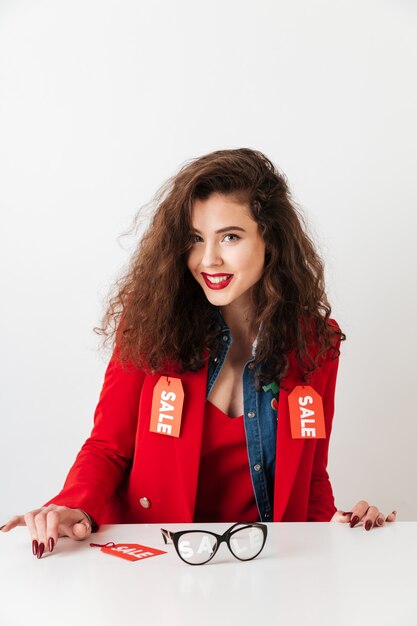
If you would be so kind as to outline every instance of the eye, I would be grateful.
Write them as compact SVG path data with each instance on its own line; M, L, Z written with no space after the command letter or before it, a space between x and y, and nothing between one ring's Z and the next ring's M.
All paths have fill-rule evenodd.
M238 240L241 238L237 235L233 234L226 234L223 239L225 241L228 243L229 242L233 242Z
M196 234L191 234L190 238L191 242L191 244L200 243L202 241L202 237Z

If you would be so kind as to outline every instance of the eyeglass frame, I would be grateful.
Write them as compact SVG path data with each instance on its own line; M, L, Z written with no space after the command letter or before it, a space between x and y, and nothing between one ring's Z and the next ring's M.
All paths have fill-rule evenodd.
M250 523L244 522L236 522L221 535L212 531L197 529L186 530L173 532L162 528L160 528L165 545L170 541L172 542L178 555L183 561L189 565L203 565L209 562L216 554L221 543L225 542L229 550L234 557L241 561L249 561L255 559L262 551L266 542L268 532L267 525L259 522ZM182 557L178 545L181 536L191 533L204 533L212 535L216 538L216 545L212 555L207 560L200 563L193 563L187 560ZM245 559L239 557L235 555L230 546L230 539L235 533L244 529L245 528L254 528L252 527L261 529L263 534L263 542L259 551L252 557ZM242 528L237 528L239 526Z

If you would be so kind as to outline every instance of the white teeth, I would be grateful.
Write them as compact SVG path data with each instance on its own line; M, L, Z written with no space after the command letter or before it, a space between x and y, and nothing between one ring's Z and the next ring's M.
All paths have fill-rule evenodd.
M227 275L229 276L216 277L206 276L210 283L217 284L229 279L231 275Z

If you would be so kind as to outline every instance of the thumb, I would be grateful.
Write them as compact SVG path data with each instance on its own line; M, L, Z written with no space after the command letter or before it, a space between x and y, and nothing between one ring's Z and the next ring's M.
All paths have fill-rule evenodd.
M344 512L340 510L337 510L333 516L330 521L333 522L345 523L349 523L351 519L352 513L353 512Z

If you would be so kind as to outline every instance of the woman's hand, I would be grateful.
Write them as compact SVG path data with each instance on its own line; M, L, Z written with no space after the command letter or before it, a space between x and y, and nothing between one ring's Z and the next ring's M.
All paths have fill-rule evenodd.
M51 505L31 511L22 516L16 516L10 519L1 529L3 532L7 532L18 526L27 526L32 542L32 551L34 556L41 559L43 552L52 552L57 542L58 537L67 536L75 540L82 540L86 538L90 535L92 530L90 521L84 512L79 509L75 509L51 504Z
M383 526L387 522L394 522L396 518L397 512L395 511L391 512L387 517L375 506L369 505L367 501L361 500L354 506L352 511L344 512L337 510L330 521L334 521L344 523L350 523L350 527L353 528L360 521L368 532L373 526Z

